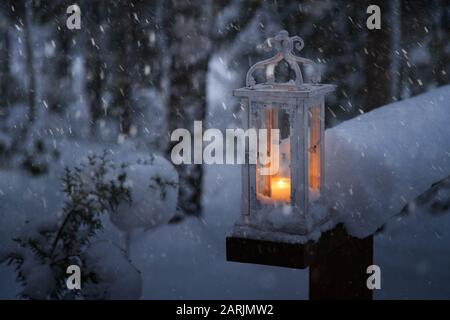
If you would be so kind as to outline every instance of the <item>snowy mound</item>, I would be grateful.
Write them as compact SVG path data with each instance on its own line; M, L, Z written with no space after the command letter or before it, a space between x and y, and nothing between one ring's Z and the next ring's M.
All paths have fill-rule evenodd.
M329 207L333 208L335 222L344 222L349 233L358 237L364 237L373 233L391 217L401 211L404 206L428 189L434 183L450 175L450 86L445 86L413 98L390 104L354 118L326 131L326 199Z
M113 224L121 230L127 232L137 229L142 228L146 230L168 223L171 218L175 215L178 193L178 174L172 164L161 156L153 155L149 161L140 161L139 156L130 156L126 159L129 164L127 171L126 186L130 188L131 192L132 204L121 203L116 212L110 212L110 217Z

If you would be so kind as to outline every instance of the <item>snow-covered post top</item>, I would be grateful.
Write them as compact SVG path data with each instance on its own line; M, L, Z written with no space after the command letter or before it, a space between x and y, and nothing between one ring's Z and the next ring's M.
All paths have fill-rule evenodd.
M310 78L309 83L314 84L318 83L320 80L320 75L316 63L311 60L297 56L293 52L294 48L298 51L302 50L304 46L304 42L302 38L298 36L290 37L287 31L282 30L275 36L268 39L258 47L266 51L271 51L275 50L276 54L271 58L258 62L251 67L247 73L246 80L246 86L249 88L254 88L260 86L256 84L256 81L253 75L254 72L259 69L265 69L266 85L277 86L292 86L297 89L301 89L304 82L303 75L299 64L304 65L309 65L313 67L313 74ZM295 74L295 81L291 80L285 83L277 83L275 80L275 68L282 60L286 61Z

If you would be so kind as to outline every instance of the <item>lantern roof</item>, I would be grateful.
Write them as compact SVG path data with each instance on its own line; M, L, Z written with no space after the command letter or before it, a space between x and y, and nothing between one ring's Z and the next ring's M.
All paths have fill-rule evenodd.
M256 63L248 70L246 78L246 86L233 91L235 96L258 96L266 94L276 96L281 95L285 97L311 97L319 95L323 95L334 90L336 86L329 84L320 84L320 75L318 65L313 61L309 59L294 55L294 49L301 51L305 45L302 38L298 36L290 37L287 31L282 30L274 37L266 39L264 43L258 46L260 48L266 51L271 51L275 50L276 54L270 58ZM275 78L275 67L284 60L294 72L296 78L285 82L277 82ZM261 69L265 70L265 77L266 81L263 83L256 83L254 72ZM304 79L300 64L304 67L308 66L312 68L312 75Z
M281 87L277 86L266 85L250 87L245 87L233 90L233 95L237 97L251 97L272 96L276 97L297 98L310 98L321 95L324 95L335 90L336 86L331 84L306 84L299 88L292 86L288 86L286 85Z

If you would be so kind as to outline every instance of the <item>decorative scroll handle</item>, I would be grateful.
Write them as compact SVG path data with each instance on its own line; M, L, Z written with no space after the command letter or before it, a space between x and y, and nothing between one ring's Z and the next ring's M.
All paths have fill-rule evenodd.
M269 38L262 44L258 46L266 51L276 50L277 53L271 58L256 63L248 70L246 78L246 87L254 87L256 83L253 73L259 69L265 69L266 84L275 84L275 67L284 59L295 73L295 86L299 89L304 82L302 73L299 64L310 65L314 68L314 73L310 80L312 84L320 82L320 76L318 72L317 64L311 60L294 55L293 51L294 47L298 51L302 50L304 46L303 39L298 36L289 37L288 31L282 30L275 37Z

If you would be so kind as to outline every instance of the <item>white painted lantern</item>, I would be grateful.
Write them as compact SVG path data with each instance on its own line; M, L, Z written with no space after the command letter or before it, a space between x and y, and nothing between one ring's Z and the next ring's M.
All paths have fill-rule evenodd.
M321 197L323 190L325 174L324 169L324 100L326 94L334 91L335 85L319 84L317 65L313 61L293 55L294 48L299 51L304 47L303 41L299 36L290 37L286 31L281 31L278 35L265 41L262 47L269 50L276 50L276 55L269 59L257 63L250 68L247 74L245 87L233 91L234 96L240 97L242 106L245 111L244 127L267 130L267 147L263 150L271 161L276 161L273 153L278 152L278 172L267 174L267 163L263 164L258 157L256 164L246 161L242 174L242 216L235 229L239 236L263 238L278 236L300 235L306 236L328 220L327 213L319 210L311 210ZM284 82L277 82L277 67L281 61L285 61L295 79ZM266 81L257 83L258 70L262 71L260 76ZM274 139L271 134L277 128L279 136ZM311 75L307 76L308 67ZM247 158L249 149L247 144Z

